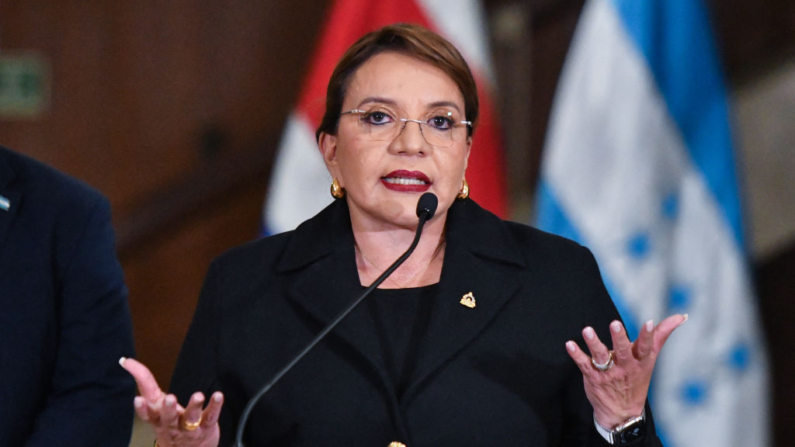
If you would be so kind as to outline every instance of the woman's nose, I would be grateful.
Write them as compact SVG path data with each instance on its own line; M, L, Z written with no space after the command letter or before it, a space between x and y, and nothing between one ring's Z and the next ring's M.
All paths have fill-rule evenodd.
M390 146L391 150L397 153L409 155L423 154L427 154L430 146L424 138L422 126L420 121L407 119L402 124L401 130Z

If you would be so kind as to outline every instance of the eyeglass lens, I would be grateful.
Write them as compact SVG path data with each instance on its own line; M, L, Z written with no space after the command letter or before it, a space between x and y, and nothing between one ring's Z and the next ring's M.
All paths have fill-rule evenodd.
M372 139L376 141L390 141L398 137L405 127L414 123L418 124L425 141L433 146L448 147L452 144L457 134L463 134L461 120L454 111L443 109L436 110L428 114L423 118L418 120L402 118L404 115L383 107L376 107L359 113L359 121L363 131Z

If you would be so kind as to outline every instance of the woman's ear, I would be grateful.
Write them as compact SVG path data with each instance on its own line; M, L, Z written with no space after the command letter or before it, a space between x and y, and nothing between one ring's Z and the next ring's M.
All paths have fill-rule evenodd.
M466 171L470 154L473 141L472 136L468 136L466 142L466 150L464 167L464 171Z
M337 175L337 161L336 157L337 145L337 136L322 132L321 132L318 142L318 146L327 168L333 177Z

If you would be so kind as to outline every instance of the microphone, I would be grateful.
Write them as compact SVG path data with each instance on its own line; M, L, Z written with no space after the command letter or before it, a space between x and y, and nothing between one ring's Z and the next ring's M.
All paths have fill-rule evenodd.
M424 193L420 198L418 202L416 211L417 217L421 219L420 226L424 225L423 216L425 214L425 221L429 220L433 217L438 206L438 198L432 193ZM418 229L418 235L421 230Z
M412 254L418 243L425 223L433 217L438 205L438 199L433 193L427 192L421 196L418 202L416 212L419 221L413 242L408 249L365 290L362 295L353 302L328 325L297 355L252 397L247 404L238 423L235 440L235 447L244 447L242 440L244 429L251 412L258 401L288 372L302 359L321 341L376 288L384 281Z

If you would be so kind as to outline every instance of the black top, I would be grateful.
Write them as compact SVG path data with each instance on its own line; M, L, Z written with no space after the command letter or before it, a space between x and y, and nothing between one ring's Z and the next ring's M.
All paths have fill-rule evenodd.
M382 347L383 359L399 399L401 398L416 366L416 361L421 346L421 342L430 317L433 300L437 292L437 284L416 288L394 289L375 289L368 299L368 310L375 324L376 335Z

